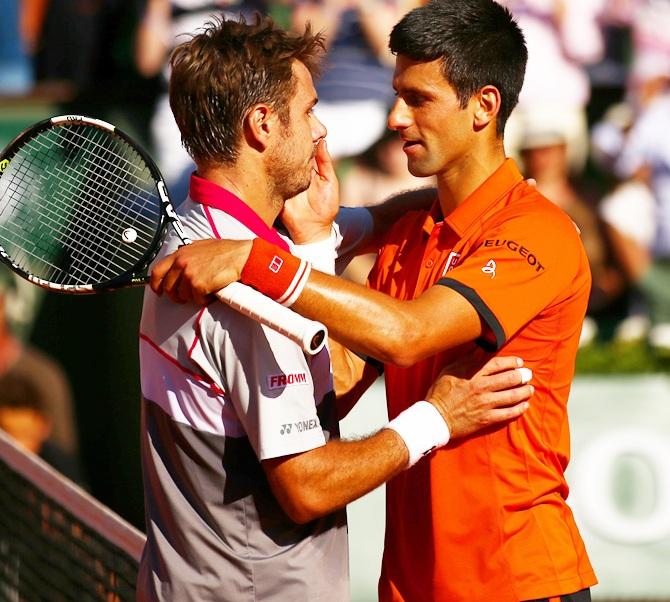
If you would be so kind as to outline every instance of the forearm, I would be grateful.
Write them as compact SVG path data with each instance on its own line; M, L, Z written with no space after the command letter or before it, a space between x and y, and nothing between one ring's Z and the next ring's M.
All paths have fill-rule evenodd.
M457 293L444 287L433 287L415 300L401 301L384 294L345 280L312 271L304 289L291 308L309 318L322 322L328 327L330 336L348 348L386 363L409 366L438 352L477 338L481 333L481 325L478 314L470 304Z
M337 402L338 419L342 421L364 393L380 375L380 369L350 351L333 339L329 343L335 390Z
M292 30L300 32L304 30L305 24L309 21L313 32L321 32L324 37L324 43L327 49L331 44L336 35L340 20L340 15L339 11L333 8L316 3L309 2L309 3L300 4L293 9L292 22Z
M390 65L394 65L394 57L388 47L388 40L389 34L395 25L404 13L398 7L379 0L365 0L365 2L361 2L359 8L358 12L361 28L366 39L370 47L377 57L380 62Z
M372 214L373 224L373 231L367 242L366 246L361 248L360 252L376 252L385 235L400 218L409 212L429 209L436 200L436 188L428 187L413 190L409 190L393 196L376 205L365 207Z
M293 456L263 462L271 487L280 504L293 521L303 523L333 512L376 488L403 470L408 464L408 451L400 436L390 429L383 429L371 437L356 441L331 440L323 447ZM299 474L299 485L294 482Z
M145 13L140 21L135 42L135 57L138 70L144 77L151 77L157 74L164 65L169 45L169 39L171 28L170 20L171 16L169 3L164 0L149 0Z

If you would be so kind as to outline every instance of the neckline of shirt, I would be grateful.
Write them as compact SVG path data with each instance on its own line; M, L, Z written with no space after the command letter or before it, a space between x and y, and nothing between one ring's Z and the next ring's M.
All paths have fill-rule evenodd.
M190 177L189 197L195 202L221 211L229 215L241 223L259 237L280 247L286 251L290 250L287 243L274 228L269 227L252 208L236 195L230 191L214 183L199 176L194 172Z
M438 198L428 212L424 225L424 231L430 234L435 226L445 222L457 235L462 236L469 226L490 207L496 203L523 179L513 159L507 158L496 171L492 174L453 211L447 217L442 219L441 211Z

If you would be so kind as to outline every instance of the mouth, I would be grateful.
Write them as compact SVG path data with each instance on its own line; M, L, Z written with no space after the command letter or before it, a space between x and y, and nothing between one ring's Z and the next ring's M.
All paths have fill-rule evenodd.
M421 145L422 144L418 141L414 140L404 140L403 143L403 150L406 152L411 152L411 150Z

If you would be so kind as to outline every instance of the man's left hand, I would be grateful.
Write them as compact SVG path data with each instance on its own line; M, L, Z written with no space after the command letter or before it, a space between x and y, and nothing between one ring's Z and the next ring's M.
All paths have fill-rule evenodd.
M332 223L339 209L339 185L331 158L328 152L325 140L321 140L318 144L315 156L316 169L312 173L311 186L305 191L286 201L280 218L288 230L294 243L301 244L316 242L330 236Z

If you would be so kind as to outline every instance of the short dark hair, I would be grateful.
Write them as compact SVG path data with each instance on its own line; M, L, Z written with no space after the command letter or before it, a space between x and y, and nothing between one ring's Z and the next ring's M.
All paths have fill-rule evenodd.
M252 107L259 103L268 103L278 114L282 123L289 123L289 103L295 88L292 66L294 61L301 61L314 76L317 72L324 47L322 34L312 34L309 24L302 34L288 32L277 26L271 18L257 13L254 23L247 23L241 16L237 19L227 19L223 15L207 23L203 30L175 48L170 58L171 72L169 90L170 105L181 134L183 145L195 161L213 165L234 163L238 156L244 118Z
M444 77L454 89L463 109L474 94L485 85L494 85L501 93L501 106L497 120L497 134L501 136L512 109L516 106L524 77L527 59L527 51L524 36L509 10L493 0L432 0L426 4L407 13L392 30L389 47L393 53L402 55L414 61L427 62L441 59Z

